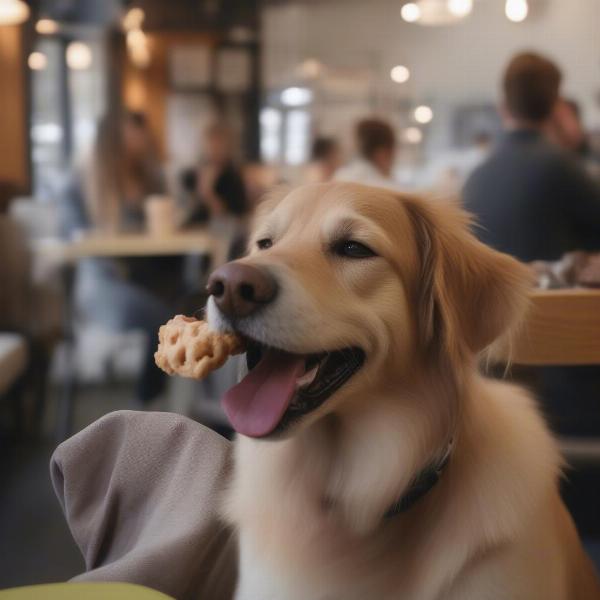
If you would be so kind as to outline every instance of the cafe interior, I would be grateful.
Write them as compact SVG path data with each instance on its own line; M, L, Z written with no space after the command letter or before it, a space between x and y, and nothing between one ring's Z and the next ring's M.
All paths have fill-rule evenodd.
M481 239L529 264L537 279L527 319L509 358L488 367L491 376L518 381L532 389L568 463L560 490L590 556L600 569L600 36L599 0L245 0L0 0L0 474L0 589L70 580L86 568L52 487L47 465L56 446L113 410L160 411L181 414L229 438L233 435L218 400L238 377L235 359L203 381L165 376L154 364L158 328L176 313L199 317L207 299L206 285L212 269L243 254L253 211L273 188L342 179L431 197L434 202L462 201L481 224ZM507 136L517 136L507 72L516 65L525 68L525 87L536 82L535 64L555 77L558 91L537 135L578 170L574 189L586 189L585 235L562 235L563 219L550 224L550 202L568 206L575 198L538 185L539 169L513 163ZM532 198L539 188L558 198Z

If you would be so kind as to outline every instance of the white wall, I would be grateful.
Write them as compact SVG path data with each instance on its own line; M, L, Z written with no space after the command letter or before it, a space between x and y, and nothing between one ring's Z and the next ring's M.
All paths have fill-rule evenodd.
M429 139L438 150L448 144L449 115L457 105L497 101L499 75L511 55L527 48L544 53L557 61L565 75L564 92L581 103L588 127L600 128L600 0L530 0L532 15L522 24L511 23L504 17L504 0L475 0L474 14L458 25L431 28L404 23L400 17L401 0L315 0L268 7L264 14L265 52L265 78L270 89L299 82L297 66L303 59L315 57L329 67L330 72L315 85L327 91L339 76L355 78L357 93L346 101L345 113L342 107L344 94L337 94L338 109L316 108L321 114L348 115L348 121L354 114L375 111L392 113L402 99L412 103L427 102L436 109L436 122L430 126ZM389 69L398 62L411 68L412 78L404 85L393 84L389 79Z

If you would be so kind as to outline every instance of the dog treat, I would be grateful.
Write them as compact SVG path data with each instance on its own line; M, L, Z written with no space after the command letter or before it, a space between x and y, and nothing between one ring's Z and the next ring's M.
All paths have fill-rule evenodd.
M178 315L159 328L159 346L154 356L157 366L170 375L176 374L185 377L200 379L204 378L212 371L222 366L230 356L246 351L242 341L236 334L211 331L206 322L181 315Z

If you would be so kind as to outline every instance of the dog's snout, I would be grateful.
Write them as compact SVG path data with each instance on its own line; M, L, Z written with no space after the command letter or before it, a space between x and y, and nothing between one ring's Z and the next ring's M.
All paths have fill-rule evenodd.
M245 317L250 315L260 307L273 301L277 293L277 284L275 280L266 270L246 264L240 263L234 261L226 264L214 271L209 278L207 288L209 294L213 296L218 308L228 317Z

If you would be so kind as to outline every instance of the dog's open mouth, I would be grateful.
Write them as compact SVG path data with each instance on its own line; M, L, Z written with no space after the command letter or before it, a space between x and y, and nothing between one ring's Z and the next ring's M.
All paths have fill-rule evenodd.
M249 371L242 381L229 390L223 398L223 406L230 422L236 431L249 437L263 437L280 433L295 421L320 406L361 368L365 359L365 353L359 348L350 348L315 354L295 354L265 346L253 341L248 341L247 362Z

